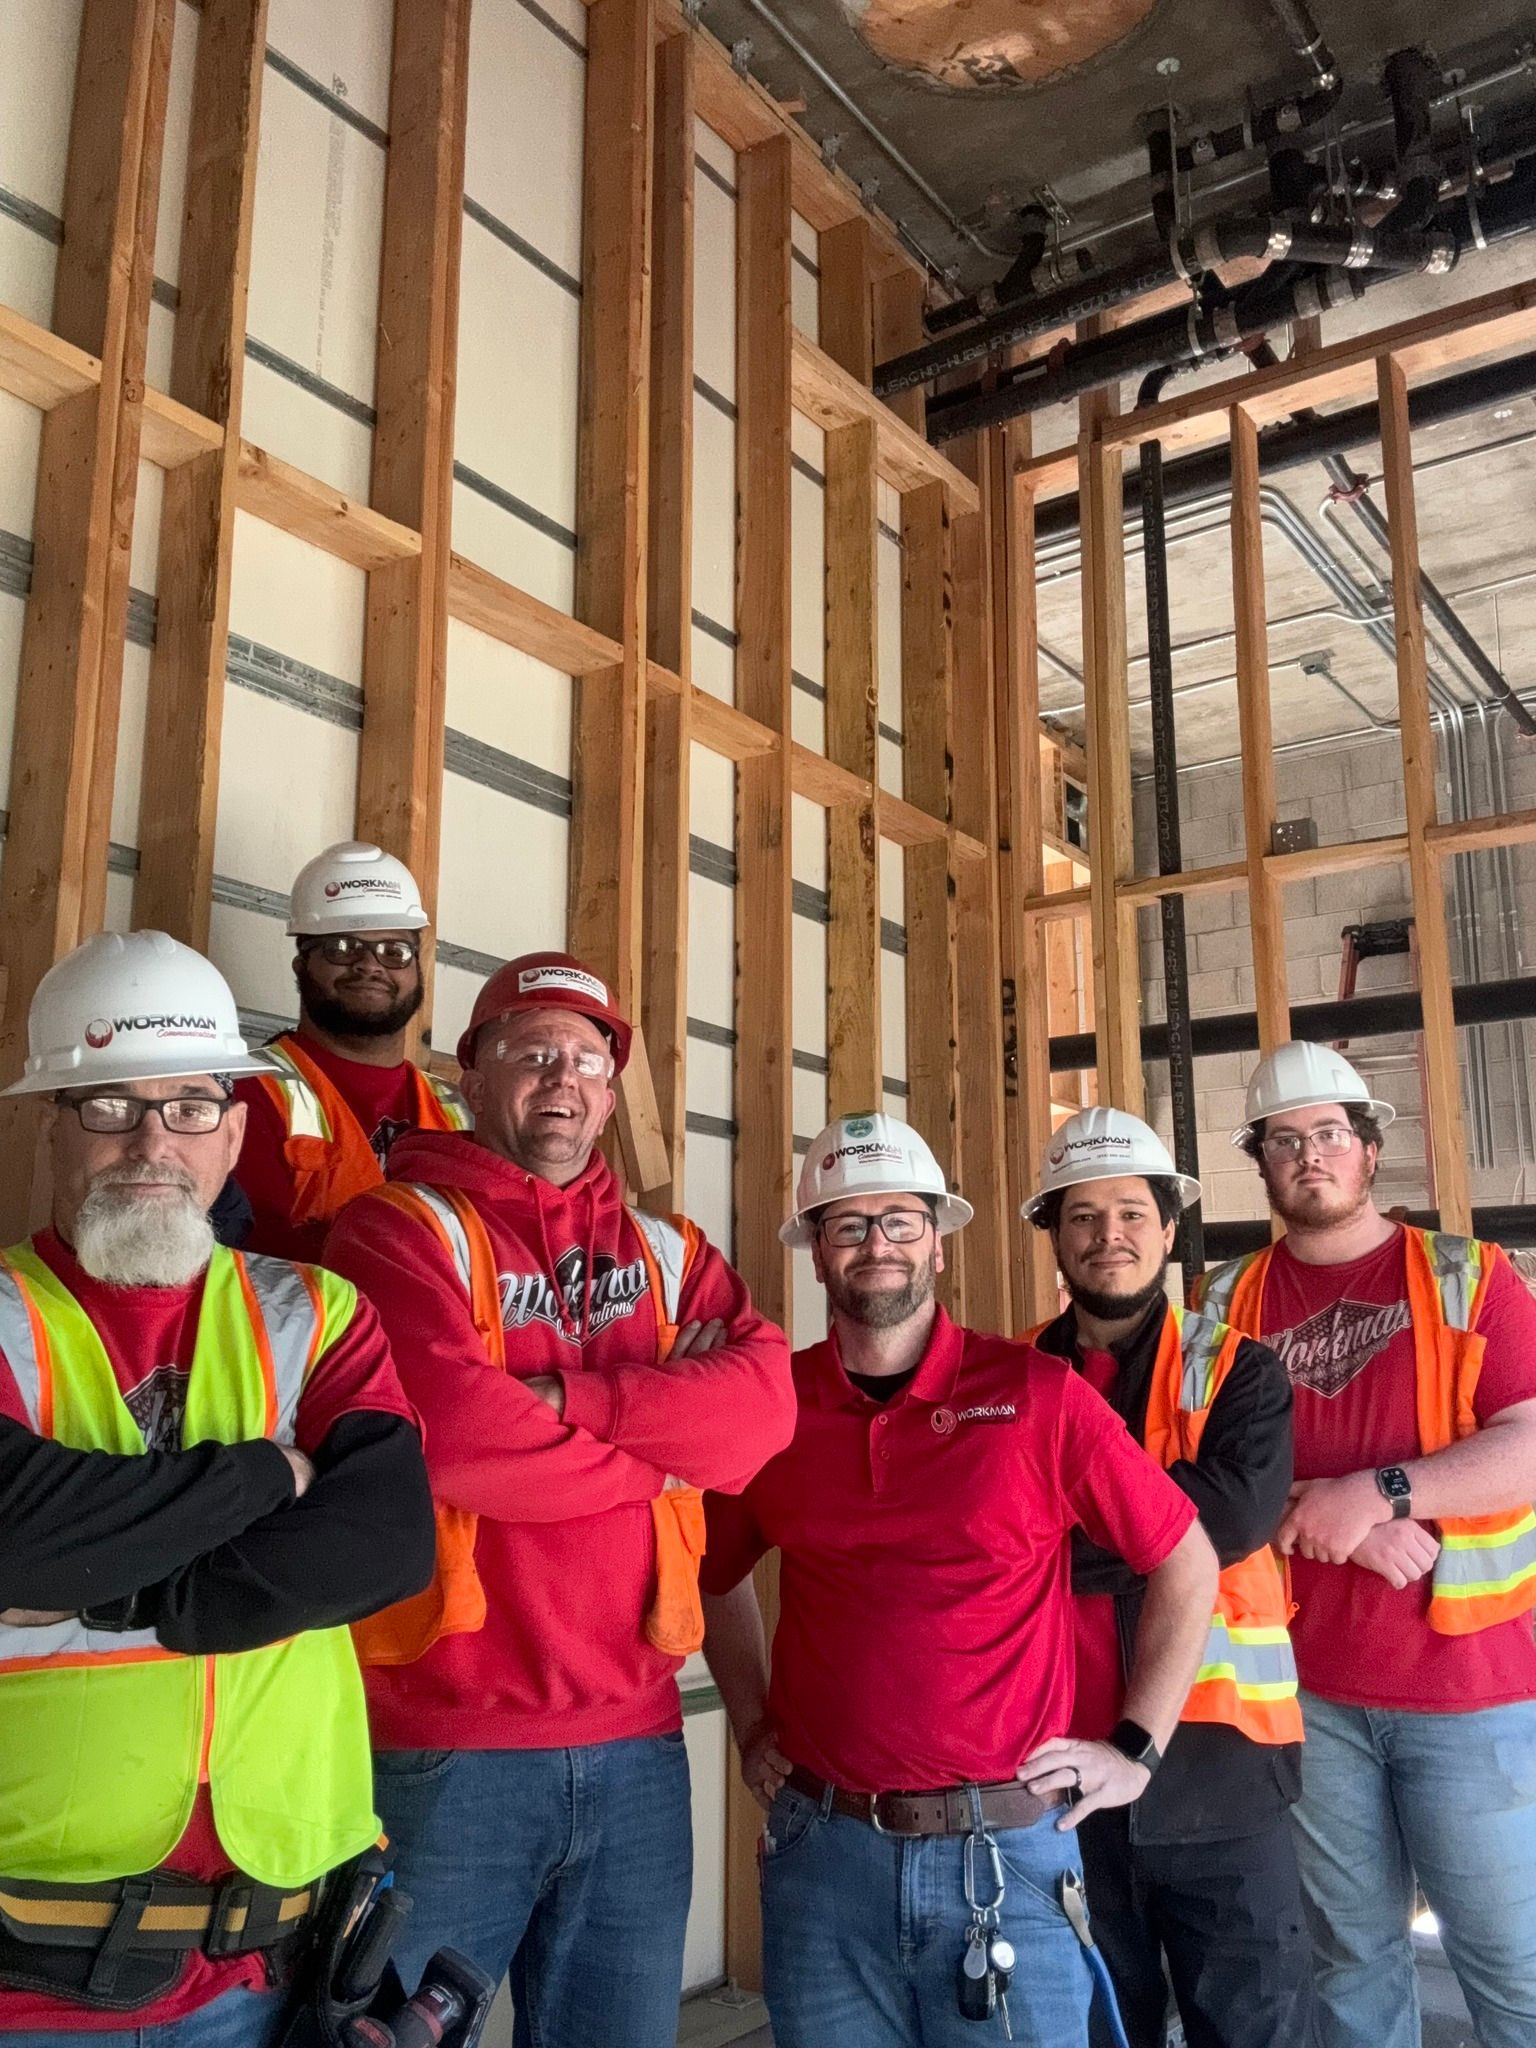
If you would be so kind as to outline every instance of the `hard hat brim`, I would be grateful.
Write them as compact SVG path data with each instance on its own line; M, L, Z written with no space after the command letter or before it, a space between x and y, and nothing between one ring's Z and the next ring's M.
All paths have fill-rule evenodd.
M46 1095L77 1088L122 1085L151 1080L167 1080L217 1074L241 1077L277 1072L276 1064L260 1052L250 1051L213 1061L194 1061L190 1055L169 1055L161 1062L130 1062L131 1071L82 1073L60 1065L25 1075L0 1091L0 1096Z
M935 1225L938 1236L953 1234L970 1222L974 1215L973 1206L959 1196L948 1192L935 1194L933 1190L912 1186L893 1186L858 1191L873 1195L909 1193L924 1197L934 1202L936 1208ZM814 1240L815 1232L808 1210L797 1210L779 1229L780 1242L790 1249L808 1248ZM830 1206L831 1200L852 1199L852 1196L839 1196L815 1207Z
M285 927L286 935L292 937L325 937L352 932L361 933L373 931L419 931L429 928L430 918L420 909L403 913L375 912L341 913L321 924L289 920Z
M1181 1214L1202 1200L1202 1188L1197 1178L1174 1171L1166 1173L1148 1173L1133 1167L1118 1166L1113 1173L1092 1164L1084 1170L1069 1170L1049 1188L1038 1191L1021 1205L1020 1214L1025 1220L1033 1222L1051 1194L1099 1180L1137 1177L1149 1180L1171 1180L1179 1194Z
M1256 1122L1304 1108L1316 1107L1331 1102L1337 1102L1346 1109L1355 1108L1370 1116L1384 1130L1395 1120L1397 1113L1394 1105L1369 1098L1346 1098L1336 1095L1304 1097L1278 1104L1264 1113L1264 1118L1246 1120L1230 1133L1230 1143L1235 1147L1241 1147Z

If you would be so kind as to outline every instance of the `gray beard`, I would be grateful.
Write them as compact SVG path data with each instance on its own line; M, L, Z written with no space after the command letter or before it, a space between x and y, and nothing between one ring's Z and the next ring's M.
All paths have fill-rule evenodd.
M130 1191L137 1177L129 1169L91 1187L74 1224L74 1252L83 1270L105 1284L123 1287L185 1287L206 1270L215 1245L213 1226L189 1187L172 1197L136 1198Z
M834 1307L851 1322L875 1330L895 1328L907 1321L932 1298L935 1286L934 1264L930 1257L899 1289L870 1294L849 1288L828 1286L827 1291Z

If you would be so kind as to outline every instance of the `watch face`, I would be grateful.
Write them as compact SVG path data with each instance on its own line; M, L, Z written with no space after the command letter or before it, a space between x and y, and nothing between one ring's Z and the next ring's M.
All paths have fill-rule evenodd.
M1380 1470L1377 1476L1379 1488L1388 1499L1395 1501L1409 1498L1411 1491L1410 1483L1404 1469L1400 1467L1391 1467Z

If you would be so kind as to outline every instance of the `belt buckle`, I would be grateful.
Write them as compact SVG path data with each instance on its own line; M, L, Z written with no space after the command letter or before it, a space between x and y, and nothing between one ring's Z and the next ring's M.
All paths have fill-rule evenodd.
M879 1803L884 1794L874 1793L869 1796L869 1820L872 1827L878 1834L885 1835L897 1834L901 1831L886 1828L879 1815Z
M253 1882L237 1873L231 1875L218 1887L208 1926L201 1945L204 1954L211 1959L225 1959L241 1953L249 1931L256 1890ZM238 1928L231 1925L236 1911L243 1907L245 1911Z

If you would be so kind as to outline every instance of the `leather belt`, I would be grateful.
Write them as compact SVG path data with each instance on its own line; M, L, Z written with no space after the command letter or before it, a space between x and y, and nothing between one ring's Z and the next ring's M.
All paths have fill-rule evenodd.
M319 1882L296 1892L265 1886L237 1874L213 1886L182 1881L162 1871L96 1885L51 1884L0 1877L0 1924L14 1939L32 1945L97 1949L110 1937L117 1947L133 1950L198 1949L211 1957L236 1956L272 1947L294 1935L318 1908L324 1887Z
M969 1786L955 1787L926 1792L886 1792L860 1795L832 1784L797 1764L790 1771L787 1784L808 1797L822 1802L831 1791L831 1811L867 1823L879 1832L902 1836L970 1835L975 1824ZM977 1787L983 1820L989 1828L1006 1829L1028 1827L1048 1811L1066 1804L1066 1792L1058 1789L1042 1795L1032 1793L1014 1779Z

